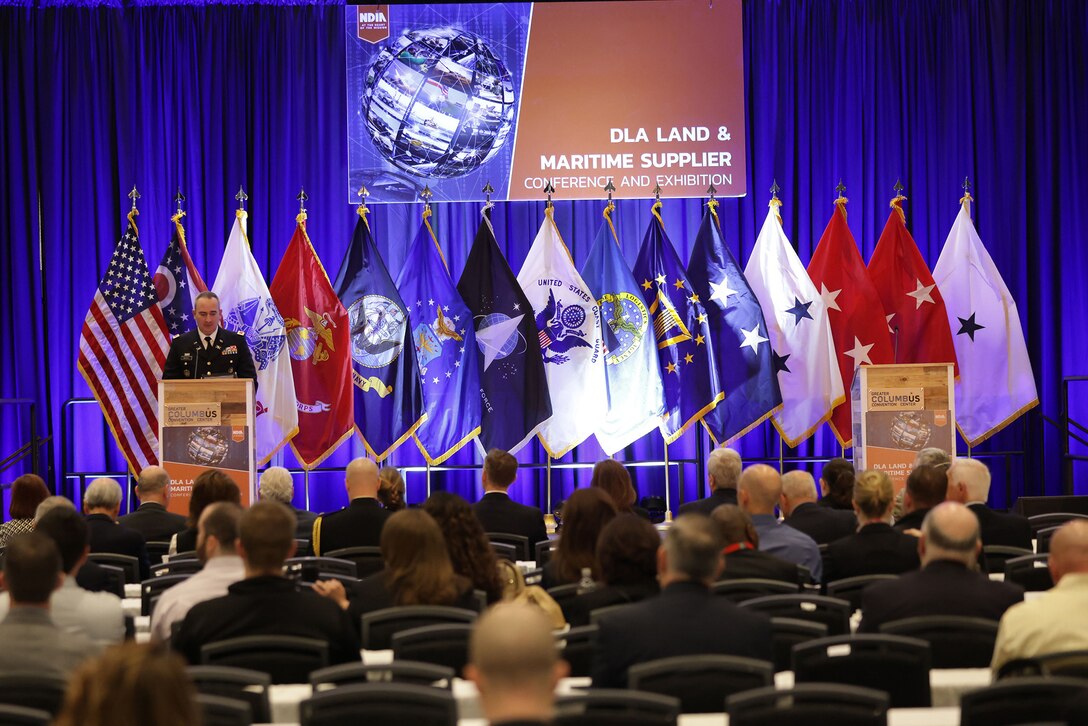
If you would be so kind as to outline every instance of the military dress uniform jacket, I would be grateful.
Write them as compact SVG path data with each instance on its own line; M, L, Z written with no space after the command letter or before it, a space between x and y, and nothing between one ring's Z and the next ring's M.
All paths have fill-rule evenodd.
M253 379L256 391L256 370L250 350L243 335L220 328L211 349L205 350L202 336L197 329L174 338L166 360L162 378L166 380L188 379L223 376Z

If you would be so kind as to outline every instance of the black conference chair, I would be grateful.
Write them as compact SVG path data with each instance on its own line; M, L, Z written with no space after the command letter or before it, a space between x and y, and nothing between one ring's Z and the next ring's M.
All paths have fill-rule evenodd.
M112 553L95 553L93 552L88 555L88 560L100 565L106 565L120 568L124 575L126 583L137 583L141 582L138 558L132 556Z
M990 665L999 625L996 621L980 618L953 616L922 616L898 620L881 625L879 632L924 640L930 644L931 654L931 668L984 668Z
M1050 542L1054 535L1061 527L1056 526L1046 528L1039 530L1035 533L1036 541L1036 554L1049 554Z
M402 659L430 663L450 668L460 674L468 660L468 644L474 625L461 623L432 625L400 631L392 636L391 643L395 661Z
M25 674L0 674L0 704L44 711L55 717L63 702L67 685L66 679L56 676Z
M589 614L589 620L591 625L598 625L602 618L606 618L610 615L630 606L635 603L621 603L594 609Z
M249 703L238 699L198 693L195 699L201 713L203 726L251 726L254 721Z
M327 557L354 562L356 566L355 576L362 579L383 570L385 566L380 547L372 546L362 546L337 549L326 553Z
M429 663L398 659L390 663L380 664L346 663L314 671L310 676L310 683L315 692L323 691L343 686L370 683L403 683L451 690L453 680L456 674L453 669Z
M493 532L487 532L486 536L490 542L510 545L514 546L515 550L516 560L526 561L532 559L532 552L530 549L530 544L526 536L513 534Z
M898 575L884 574L869 574L841 579L828 583L826 587L827 596L846 600L850 603L852 612L860 609L863 590L869 586L878 582L898 579Z
M556 635L562 658L569 663L571 677L590 677L592 669L592 662L598 631L598 626L594 624L572 628L565 632Z
M313 555L311 547L311 539L296 538L294 541L296 546L294 557L299 558L308 557Z
M111 565L100 564L99 569L104 573L104 581L102 591L111 593L122 599L125 599L125 573L123 569L119 567Z
M168 555L169 546L169 542L155 541L148 541L146 545L151 565L161 564Z
M677 724L680 712L680 701L672 697L629 690L596 689L582 693L559 697L556 702L555 717L552 722L555 726L673 726Z
M186 551L178 552L172 555L168 555L168 562L183 560L194 560L198 559L198 553L194 550L188 550Z
M996 678L1001 679L1011 677L1062 676L1080 678L1088 680L1088 650L1062 652L1028 658L1014 659L1003 664Z
M325 556L321 557L298 557L285 560L284 571L287 577L309 583L315 582L319 579L327 579L342 576L357 579L357 568L355 562Z
M368 683L348 685L317 693L299 704L301 726L338 726L355 723L371 726L402 726L407 723L416 726L457 726L457 705L452 693L442 689L405 683Z
M985 688L965 693L961 696L960 709L960 726L1001 726L1031 723L1065 723L1064 713L1069 701L1084 692L1086 682L1078 678L1047 676L1009 679L1001 681Z
M506 543L494 541L490 541L490 545L495 554L499 558L504 559L514 563L519 559L518 552L518 548L514 545Z
M816 724L834 724L838 726L886 726L889 701L887 693L871 689L830 683L810 683L787 689L764 688L730 696L725 700L730 726L812 726Z
M734 603L738 603L759 597L782 594L796 594L800 591L798 584L783 581L760 578L739 578L730 580L724 580L713 583L711 589L713 594L725 597Z
M665 499L660 496L646 496L641 498L639 505L649 513L651 523L657 524L664 523L667 509Z
M577 597L581 586L577 583L556 586L548 589L547 592L565 612L569 605L570 601Z
M175 585L188 579L191 575L185 574L179 574L151 578L141 583L141 615L148 616L153 613L155 604L164 592Z
M0 704L0 722L6 726L47 726L52 722L53 718L49 712L42 710L12 705Z
M792 664L792 651L794 646L813 640L828 637L828 630L826 624L792 618L772 617L772 641L775 672L791 670Z
M534 547L536 567L542 568L550 559L558 545L558 540L552 540L548 539L535 543Z
M831 682L880 690L888 693L891 708L922 708L931 706L929 644L922 640L889 635L856 635L831 637L796 645L793 652L793 669L796 683Z
M203 570L203 563L196 559L189 559L187 558L178 560L172 559L165 563L151 566L150 573L152 578L167 576L182 575L191 575Z
M830 636L845 635L850 633L849 620L852 611L849 601L824 596L804 594L791 594L760 597L744 601L739 606L758 611L772 617L783 617L817 622L826 625Z
M363 615L361 619L362 645L365 650L383 650L392 648L392 637L396 632L431 625L443 624L474 623L479 614L472 610L442 606L400 606L370 612Z
M766 661L734 656L706 654L665 658L642 663L630 667L628 673L628 688L638 691L654 693L679 698L682 713L719 713L722 709L723 697L744 691L773 685L774 671L772 664Z
M267 673L254 670L222 666L190 666L186 670L198 693L206 695L232 699L245 702L249 707L252 720L259 723L272 722L270 699L271 678Z
M328 643L320 640L287 636L257 635L229 639L207 644L201 647L201 665L227 666L260 671L269 675L273 683L307 683L311 672L328 666Z
M983 546L983 558L988 573L1004 573L1006 562L1017 557L1030 556L1035 553L1028 549L998 545Z
M1048 565L1048 555L1041 554L1020 557L1009 560L1005 563L1005 581L1021 586L1027 591L1035 592L1048 590L1053 587L1053 581Z
M1054 527L1058 527L1067 522L1074 519L1088 519L1088 515L1078 513L1066 512L1050 512L1052 513L1041 514L1028 517L1028 521L1035 536L1041 530Z

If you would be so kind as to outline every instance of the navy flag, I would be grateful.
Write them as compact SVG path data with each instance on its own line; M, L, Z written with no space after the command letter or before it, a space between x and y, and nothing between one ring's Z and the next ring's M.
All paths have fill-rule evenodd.
M648 226L633 271L652 320L665 396L666 418L659 427L667 444L674 442L692 425L697 423L724 398L720 388L707 316L699 294L692 290L681 261L665 232L660 212L661 205L658 201L653 207L653 217Z
M719 380L725 399L702 420L715 443L728 445L768 418L781 407L782 398L773 363L768 331L760 305L735 259L724 243L716 210L718 203L712 199L704 216L692 249L687 272L693 291L698 294L707 314Z
M421 377L426 418L413 435L417 444L430 466L440 464L480 433L480 391L475 336L471 313L457 292L428 219L430 212L428 208L397 282L397 287L407 306L415 354Z
M483 451L498 448L514 454L522 448L551 416L550 395L540 348L539 333L531 306L499 248L489 219L485 211L457 288L473 316L480 374L481 428L478 444Z
M348 312L351 344L356 426L370 456L381 462L408 438L423 421L423 397L407 313L400 296L377 250L366 218L367 210L361 206L350 246L341 265L334 287L341 302Z

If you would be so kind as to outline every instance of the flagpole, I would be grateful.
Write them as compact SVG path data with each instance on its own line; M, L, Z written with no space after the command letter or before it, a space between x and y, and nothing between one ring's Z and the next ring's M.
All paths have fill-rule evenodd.
M305 500L305 506L308 511L310 510L310 500L309 477L309 469L304 468L304 478Z
M668 453L669 445L667 441L664 442L664 460L665 482L665 502L666 506L665 511L665 521L667 522L671 521L670 492L669 460Z
M430 498L432 492L431 485L431 466L429 460L426 464L426 487L427 497Z
M545 511L551 512L552 493L551 484L551 467L552 457L546 450L547 457L546 464L546 507Z

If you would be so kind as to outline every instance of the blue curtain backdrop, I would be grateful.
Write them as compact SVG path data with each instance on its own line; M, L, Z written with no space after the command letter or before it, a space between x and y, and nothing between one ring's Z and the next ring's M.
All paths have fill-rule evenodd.
M139 229L153 268L167 246L175 191L184 190L189 247L206 280L215 277L241 183L250 195L250 235L257 260L270 280L292 233L300 185L309 193L309 232L326 269L337 264L350 238L354 211L344 198L347 175L344 10L340 4L165 4L139 3L40 3L0 7L0 341L0 396L34 399L41 426L54 436L50 484L72 494L63 472L121 471L124 467L96 406L64 404L90 392L75 368L80 325L121 229L133 183L141 190ZM744 22L748 152L748 197L721 200L725 239L746 263L774 179L782 187L784 228L806 264L830 215L836 182L846 183L851 227L867 260L883 227L896 178L905 184L907 223L931 267L954 218L964 176L974 183L976 225L1019 303L1045 415L1060 417L1062 377L1087 373L1088 257L1084 242L1088 188L1088 3L1056 0L745 0ZM1035 412L975 452L1028 449L1027 459L995 457L993 503L1004 507L1010 494L1060 493L1062 437ZM543 203L499 204L493 217L499 242L516 272L542 219ZM371 218L387 267L396 274L419 222L419 205L376 206ZM438 206L434 222L454 275L459 277L478 219L478 205ZM559 202L555 218L580 267L600 220L600 202ZM702 211L698 200L666 200L663 213L672 239L686 260ZM647 200L619 202L618 229L630 264L651 214ZM30 426L25 406L0 406L0 458L20 444ZM326 510L345 502L340 472L310 474L311 507ZM778 459L778 436L765 424L738 446L745 457ZM695 497L701 473L690 463L671 469L671 496ZM431 481L473 498L478 494L475 472L434 473ZM589 480L589 471L552 470L553 502ZM826 428L790 456L833 456L839 449ZM514 495L527 500L543 498L547 473L539 469L520 478ZM618 458L659 460L665 455L659 437L649 436ZM641 494L664 494L661 469L643 468L635 476ZM691 432L668 451L671 459L695 457L697 435ZM602 455L591 439L562 462L593 462ZM1088 390L1074 388L1070 415L1088 418ZM715 69L684 63L712 95ZM423 463L409 443L390 462L404 467ZM425 475L409 473L409 501L425 496ZM335 468L363 450L356 442L326 462ZM632 103L655 104L654 88L632 89ZM545 461L537 443L520 456L523 463ZM476 464L477 454L466 449L450 463ZM18 464L0 474L8 482L22 470ZM653 38L630 38L652 52ZM1082 470L1077 492L1088 490Z

